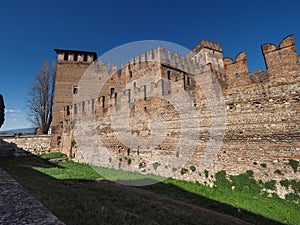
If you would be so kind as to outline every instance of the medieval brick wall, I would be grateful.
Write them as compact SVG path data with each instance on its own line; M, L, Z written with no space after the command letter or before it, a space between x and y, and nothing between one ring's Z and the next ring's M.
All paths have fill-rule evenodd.
M201 168L201 162L207 153L214 163L208 168L210 175L224 169L230 174L238 174L252 169L256 178L263 179L300 179L287 164L288 159L300 160L300 135L299 131L300 87L300 66L293 36L288 36L277 47L273 44L262 44L262 50L266 64L267 71L258 70L251 74L248 70L246 52L239 53L235 59L223 58L222 47L218 44L204 40L194 48L195 57L185 58L169 51L166 57L166 50L160 47L132 59L117 72L115 64L112 69L114 73L95 98L73 104L69 101L61 102L61 107L65 104L65 111L60 113L63 123L60 131L62 136L61 150L79 160L86 160L92 158L93 164L109 167L140 171L141 163L147 172L158 173L163 170L178 171L173 177L190 180L207 181ZM224 109L226 116L226 126L225 135L221 147L215 155L208 148L208 143L211 139L218 138L218 134L213 134L211 129L213 121L221 116L209 105L210 91L213 92L218 79L224 99ZM159 118L165 127L157 127L159 134L164 134L162 141L159 145L147 147L144 143L137 147L124 144L118 135L123 135L121 127L117 130L114 113L119 107L124 108L129 118L130 134L125 142L132 138L136 140L143 139L155 141L151 128L155 122L152 118ZM187 115L182 116L167 97L172 93L176 93L180 89L184 89L193 101L193 109L199 120L199 126L189 122L194 120ZM69 68L64 64L65 73L70 73L74 69L73 73L79 73L75 80L70 83L65 83L63 87L76 83L83 70L77 70L77 65L69 64ZM100 158L102 148L95 144L95 138L101 139L101 144L112 153ZM157 75L155 80L146 86L138 79L152 76ZM185 164L172 164L170 157L189 159ZM191 71L191 66L198 63L200 67L200 74L195 75ZM189 168L193 166L197 169L183 175L179 174L182 168ZM90 155L85 156L83 146L87 151L91 150ZM152 168L154 163L159 163L160 169ZM274 170L281 170L283 175L275 174ZM125 160L129 157L131 161L129 166ZM184 149L176 148L183 143ZM57 79L58 89L61 81ZM195 147L193 153L188 149ZM57 95L56 103L61 98ZM184 122L186 129L181 129ZM130 146L130 157L127 153ZM203 85L198 84L200 78ZM191 134L196 131L196 136ZM180 139L183 134L184 140Z
M79 81L84 73L93 61L97 58L96 53L92 52L73 51L69 50L63 50L55 49L56 53L58 54L58 58L55 79L55 88L54 103L53 118L51 130L51 148L53 151L60 150L63 122L63 115L64 107L66 107L73 104L73 99Z

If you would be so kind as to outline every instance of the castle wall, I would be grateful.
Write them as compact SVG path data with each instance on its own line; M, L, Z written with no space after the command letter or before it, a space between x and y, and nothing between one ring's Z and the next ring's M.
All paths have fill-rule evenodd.
M265 180L300 179L287 164L288 159L300 160L299 103L300 103L299 58L295 50L293 36L289 36L282 41L277 48L272 44L265 44L261 46L266 61L267 71L258 70L251 74L248 70L247 60L245 52L241 52L235 59L225 58L220 63L220 57L223 57L221 46L215 43L205 41L196 46L191 61L169 51L167 55L165 49L160 47L154 50L133 58L118 71L113 67L113 76L106 84L95 101L95 112L91 111L91 100L85 103L86 112L82 112L82 102L77 105L78 116L73 116L74 104L70 114L64 117L63 130L63 151L70 154L79 160L83 160L83 156L76 146L71 145L72 140L88 147L97 135L102 141L103 146L113 152L116 158L95 157L93 163L103 166L129 170L133 168L139 169L139 164L150 165L160 162L161 168L172 170L177 168L176 178L204 182L210 179L204 176L200 163L207 151L208 142L212 135L211 131L212 121L218 117L209 104L210 93L204 93L216 85L216 80L219 80L224 98L226 117L226 128L222 146L218 153L212 166L208 168L210 175L224 168L229 174L238 174L252 169L256 178ZM113 112L123 107L128 111L131 136L136 139L151 139L151 124L156 123L150 118L159 117L165 126L165 129L159 127L158 133L165 134L163 141L158 145L149 149L141 145L137 148L131 148L130 157L127 151L128 147L121 142L118 135L122 136L121 129L114 129ZM199 126L188 122L193 121L190 114L183 118L178 114L178 110L167 100L170 93L176 93L178 89L184 89L193 101L196 114L199 119ZM164 164L170 156L183 157L187 154L196 142L195 150L186 165ZM186 148L178 152L178 146L182 132L181 123L185 123L188 129L196 132L198 136L185 135L184 143ZM73 126L86 127L91 128L86 131L89 135L73 136ZM157 78L154 82L145 86L138 80L155 74ZM199 63L201 73L196 77L191 73L192 63ZM194 172L189 170L187 174L181 175L180 170L194 166L198 169ZM87 121L79 118L91 118L96 124L96 129ZM129 156L132 162L129 168L126 160ZM159 59L160 63L153 63L152 58ZM275 170L281 170L283 175L275 174ZM203 85L196 84L199 78L203 81ZM156 170L150 168L150 172L156 173ZM110 94L113 86L115 94ZM119 162L117 168L114 159ZM94 156L98 155L95 149Z
M14 137L2 138L2 140L8 143L12 143L16 144L16 147L23 149L33 154L40 155L40 154L49 153L50 151L50 136L48 135L39 135L37 136L28 136Z

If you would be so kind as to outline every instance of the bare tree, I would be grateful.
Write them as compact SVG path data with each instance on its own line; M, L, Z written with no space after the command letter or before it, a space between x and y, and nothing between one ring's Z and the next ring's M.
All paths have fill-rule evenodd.
M5 119L5 107L3 97L0 93L0 129L3 124Z
M53 103L55 84L56 62L52 62L52 71L50 72L48 61L45 61L42 66L39 73L35 76L35 81L31 87L28 94L28 104L29 112L27 116L28 120L34 125L38 128L39 132L43 134L47 134L52 122Z

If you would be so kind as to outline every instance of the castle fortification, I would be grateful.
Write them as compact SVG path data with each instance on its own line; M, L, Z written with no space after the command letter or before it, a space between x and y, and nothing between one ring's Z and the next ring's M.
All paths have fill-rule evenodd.
M300 160L300 56L296 54L294 36L292 35L283 39L278 46L264 43L261 47L267 70L258 69L253 74L249 72L246 53L241 51L235 58L223 58L222 45L204 40L193 49L190 55L184 57L160 47L130 59L128 64L124 65L118 70L116 65L109 66L105 64L101 65L101 71L109 71L111 78L105 84L97 97L80 102L73 102L74 97L80 90L79 81L87 68L91 65L96 64L96 53L64 50L56 50L58 57L51 146L53 150L59 150L78 160L83 160L83 156L77 148L79 143L90 144L92 135L82 137L74 135L74 127L83 125L79 118L90 118L96 125L95 131L101 140L102 145L114 154L116 159L108 158L94 158L95 164L108 167L115 167L114 160L118 161L119 168L126 169L143 167L148 168L155 164L162 168L177 171L174 176L181 179L207 181L199 164L207 152L208 143L212 138L212 121L219 118L218 112L223 112L226 116L224 135L220 149L216 152L211 151L212 163L207 169L211 175L220 170L225 170L230 174L238 174L253 169L255 178L281 180L285 178L292 179L300 178L287 163L289 159ZM168 100L167 96L177 91L179 87L185 90L193 101L193 107L199 119L199 126L187 125L189 129L198 132L198 137L183 141L191 143L195 140L196 145L195 149L184 166L188 171L183 174L179 166L162 160L173 155L178 158L190 152L186 149L177 149L178 143L182 142L181 136L184 131L181 129L182 123L190 121L189 115L181 116ZM129 115L130 132L133 137L151 139L151 129L147 118L160 117L164 124L164 138L160 144L151 149L140 146L136 148L130 147L130 155L127 151L129 147L119 140L112 118L113 113L123 107L128 109ZM206 92L214 88L215 83L219 83L224 108L214 112L207 100L208 96L200 93L207 87ZM140 82L141 78L154 75L158 77L155 81L145 85ZM191 70L197 64L199 72L196 78ZM207 84L202 86L197 85L197 79L201 79ZM130 157L130 163L124 161ZM160 171L156 167L153 172ZM278 170L282 173L273 173ZM214 138L219 138L217 133Z

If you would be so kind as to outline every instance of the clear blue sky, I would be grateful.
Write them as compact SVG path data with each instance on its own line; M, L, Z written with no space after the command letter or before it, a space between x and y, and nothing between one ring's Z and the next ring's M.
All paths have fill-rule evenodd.
M162 0L140 1L106 1L72 0L68 1L56 0L47 1L41 0L11 0L0 2L0 92L4 95L6 107L6 120L1 130L30 127L30 123L26 121L26 96L36 74L45 60L51 61L57 59L53 48L74 49L96 51L99 56L110 49L129 42L141 40L162 40L175 43L190 48L197 44L202 38L221 43L223 47L223 54L233 58L241 51L246 50L250 71L263 67L264 63L260 48L261 44L268 42L278 44L285 36L295 33L296 47L300 53L300 1L270 1L266 0L232 1L201 1L179 0L166 1Z

